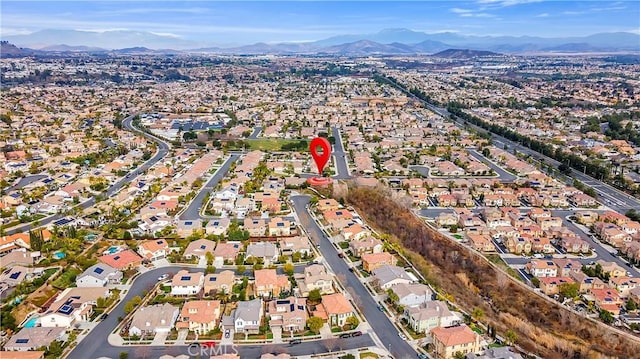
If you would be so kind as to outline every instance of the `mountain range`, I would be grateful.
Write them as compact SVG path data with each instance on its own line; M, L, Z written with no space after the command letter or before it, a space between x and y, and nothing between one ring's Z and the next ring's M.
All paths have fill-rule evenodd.
M206 46L187 39L147 32L122 30L98 32L71 30L43 30L25 35L4 36L3 40L8 41L19 46L44 51L65 51L88 52L110 51L116 49L127 49L127 53L152 52L191 52L229 54L325 54L348 55L387 54L430 54L447 49L458 48L505 53L560 52L640 52L640 35L626 32L601 33L580 37L561 37L547 38L528 36L480 36L464 35L452 32L428 33L399 28L382 30L377 33L342 35L316 41L297 43L279 43L275 44L259 43L234 47Z

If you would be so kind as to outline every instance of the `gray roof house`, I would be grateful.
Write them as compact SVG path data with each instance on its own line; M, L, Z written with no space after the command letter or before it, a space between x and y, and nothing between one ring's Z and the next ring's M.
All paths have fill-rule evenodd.
M396 266L388 265L384 265L372 271L374 278L377 280L379 287L385 290L393 286L402 283L411 283L415 281L403 268Z
M234 319L234 329L236 333L241 332L249 334L258 333L261 322L264 312L262 299L258 298L250 301L244 301L238 302L237 308L233 311L232 316Z
M259 242L255 243L250 243L247 247L246 254L246 258L253 257L257 258L261 258L264 260L264 264L268 265L276 261L278 256L278 250L275 244L268 242Z
M411 307L418 306L424 303L432 300L433 295L433 291L426 285L419 283L401 283L393 286L392 289L395 294L399 297L398 304L402 305L406 307Z
M89 268L76 277L76 283L77 287L103 287L109 284L116 284L120 283L123 277L123 273L104 263L97 263Z

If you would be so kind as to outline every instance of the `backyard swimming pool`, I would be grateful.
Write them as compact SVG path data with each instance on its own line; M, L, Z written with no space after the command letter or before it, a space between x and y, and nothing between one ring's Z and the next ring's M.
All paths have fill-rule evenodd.
M25 323L24 328L32 328L36 326L38 319L38 318L39 317L35 316L31 318Z
M60 259L65 258L66 254L63 252L55 252L53 255L54 258L56 259Z
M118 252L119 248L120 247L114 246L112 246L108 248L107 251L109 254L113 254L117 252Z

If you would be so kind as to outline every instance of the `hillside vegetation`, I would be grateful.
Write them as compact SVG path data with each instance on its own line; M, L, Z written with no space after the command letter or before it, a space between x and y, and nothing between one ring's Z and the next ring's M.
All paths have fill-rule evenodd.
M404 247L406 255L411 258L429 281L462 307L469 311L479 307L485 311L484 321L497 328L501 335L509 329L517 333L517 344L525 350L538 354L545 358L603 358L614 357L629 358L636 357L640 351L640 342L617 332L605 325L588 320L532 292L514 279L491 266L483 257L452 241L430 228L392 197L388 189L356 187L349 189L346 198L370 224L382 232L389 234Z

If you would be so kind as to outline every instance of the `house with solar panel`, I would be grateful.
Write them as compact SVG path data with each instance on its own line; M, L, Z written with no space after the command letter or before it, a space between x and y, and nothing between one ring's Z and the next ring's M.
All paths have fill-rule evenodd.
M171 296L181 296L196 295L203 290L204 280L204 274L200 272L189 272L186 270L181 270L173 276L171 283Z
M169 252L169 246L165 239L155 239L151 240L142 242L138 245L137 251L144 259L148 260L153 261L165 258Z
M95 287L93 288L68 288L58 295L55 302L49 308L40 319L41 326L46 327L59 327L70 328L76 322L84 322L89 321L93 313L93 309L97 302L98 297L106 298L110 296L110 289L102 287Z
M11 287L17 286L19 284L24 281L31 279L33 273L33 269L21 266L13 266L15 267L5 270L0 276L0 282L5 283Z
M183 254L186 259L190 259L194 257L201 259L206 257L206 253L213 253L216 243L216 242L206 239L199 239L189 243Z
M76 287L103 287L109 284L119 284L123 277L123 273L112 267L104 263L97 263L86 270L76 277Z
M279 299L270 301L268 305L268 312L270 319L269 324L272 329L279 327L284 331L293 332L304 330L308 316L306 308L306 298L297 298L292 296L285 299Z
M19 351L23 352L36 350L41 347L49 347L53 341L57 341L64 342L66 339L66 328L36 327L32 327L30 328L24 328L12 335L3 348L6 351Z
M177 234L181 237L187 237L193 234L194 231L201 231L203 228L202 220L198 219L192 220L178 220L176 223Z

